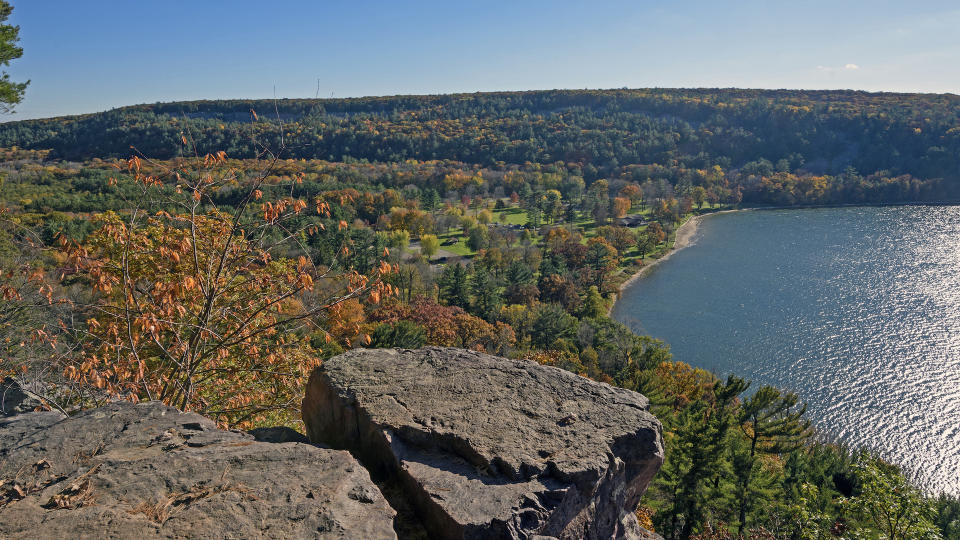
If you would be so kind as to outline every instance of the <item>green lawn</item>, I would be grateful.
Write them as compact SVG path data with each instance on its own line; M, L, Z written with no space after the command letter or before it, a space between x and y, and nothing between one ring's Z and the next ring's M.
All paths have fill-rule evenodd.
M506 208L504 209L494 211L494 223L505 223L511 225L526 225L528 222L527 212L519 208ZM506 221L501 221L501 216L506 215Z
M462 235L462 231L458 229L447 234L438 236L441 244L439 248L440 250L444 250L461 256L471 256L475 254L466 244ZM451 238L457 239L457 243L452 245L442 245Z
M461 256L469 257L477 254L468 247L460 229L456 229L446 234L438 235L441 243L440 249ZM505 223L500 221L500 215L506 215L506 224L523 225L528 224L527 213L522 209L513 207L494 211L495 223ZM634 247L622 255L621 264L616 272L626 277L636 270L636 265L640 258L639 253ZM590 238L596 236L596 225L591 216L580 214L574 224L581 233L584 244ZM645 264L661 257L672 248L675 241L676 227L668 237L667 241L659 246L652 253L647 253L643 260ZM644 211L632 211L630 215L639 214L651 220L649 205ZM441 245L452 238L457 239L456 244L448 245ZM630 229L636 232L646 229L646 225ZM534 237L534 245L539 245L543 240L538 237ZM704 204L703 212L719 207L714 207ZM696 214L692 214L685 217L678 227Z

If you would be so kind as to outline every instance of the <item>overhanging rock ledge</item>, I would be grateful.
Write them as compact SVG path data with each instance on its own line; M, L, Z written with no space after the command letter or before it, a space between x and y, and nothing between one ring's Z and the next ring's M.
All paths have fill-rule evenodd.
M377 477L395 480L431 535L440 538L530 538L541 536L565 539L654 538L639 526L633 511L663 460L661 425L648 410L648 399L637 393L596 382L559 369L459 349L428 348L417 350L355 350L329 360L312 373L303 403L303 417L311 440L350 450Z

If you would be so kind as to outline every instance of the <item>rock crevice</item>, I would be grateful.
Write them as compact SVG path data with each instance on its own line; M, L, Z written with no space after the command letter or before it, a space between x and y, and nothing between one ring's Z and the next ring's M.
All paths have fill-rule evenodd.
M352 451L372 472L396 479L431 534L439 538L530 538L538 536L575 539L644 538L633 511L663 459L660 425L648 411L648 400L639 394L589 380L558 369L456 349L430 348L419 350L365 350L349 352L328 361L311 375L303 405L303 415L310 439Z
M249 433L218 429L212 420L156 403L115 403L67 417L57 412L29 412L37 405L9 381L4 381L0 414L0 537L222 538L362 538L521 539L548 538L580 540L656 538L640 528L633 511L663 459L660 423L649 413L646 397L553 368L457 349L431 348L416 350L356 350L329 360L312 374L303 400L303 415L310 439L288 428L261 428Z

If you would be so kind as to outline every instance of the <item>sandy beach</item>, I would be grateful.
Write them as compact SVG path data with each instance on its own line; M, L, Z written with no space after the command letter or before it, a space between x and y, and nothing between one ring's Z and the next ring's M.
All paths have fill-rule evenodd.
M743 209L735 209L731 210L724 210L695 216L686 221L677 229L674 243L671 249L662 257L646 264L638 271L621 284L619 288L621 292L632 283L644 276L659 264L668 259L675 253L687 247L692 244L701 220L707 217L727 213L741 211L746 211ZM620 295L619 293L616 299L610 305L610 312L612 312L614 306L619 299Z
M699 215L691 218L685 222L677 229L674 243L671 249L664 254L664 256L647 263L638 271L619 286L621 291L630 284L643 276L664 261L670 258L674 253L687 247L691 244L698 228L700 221L705 215Z

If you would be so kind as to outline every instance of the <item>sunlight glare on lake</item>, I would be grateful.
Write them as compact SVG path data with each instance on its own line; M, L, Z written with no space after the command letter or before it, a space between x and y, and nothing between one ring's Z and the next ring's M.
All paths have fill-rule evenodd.
M809 405L809 413L821 432L853 445L870 447L900 465L927 491L960 494L960 331L960 206L901 206L746 212L708 217L701 224L695 245L681 251L625 291L612 315L641 333L649 333L670 343L676 359L723 374L734 373L753 379L754 385L769 384L796 391Z

